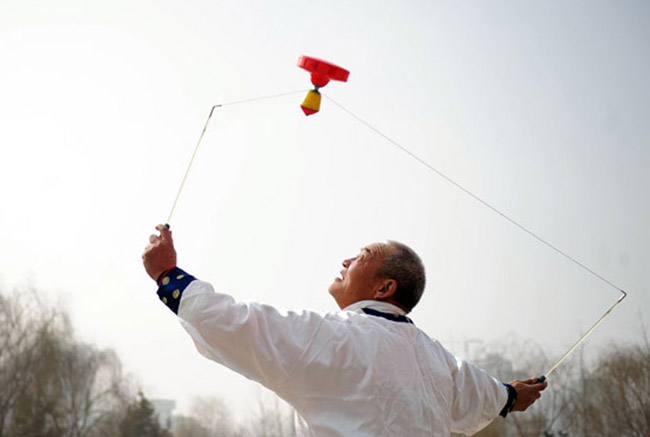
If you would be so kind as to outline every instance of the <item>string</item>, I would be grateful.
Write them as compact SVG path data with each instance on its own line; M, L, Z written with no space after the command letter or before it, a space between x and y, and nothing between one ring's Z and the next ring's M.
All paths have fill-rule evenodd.
M598 273L526 227L477 195L453 179L412 152L368 122L330 97L320 93L340 109L365 126L386 140L400 150L425 167L498 215L532 237L611 287L624 294L622 289ZM212 106L196 145L179 188L168 217L167 223L170 223L172 217L203 139L215 109L221 107L240 104L281 97L306 92L305 88L299 90L229 102Z
M286 92L276 94L250 98L236 101L233 101L221 104L215 105L216 107L220 107L240 104L245 103L276 98L302 93L309 91L309 88L303 88L303 89Z
M401 151L467 195L494 212L513 225L606 284L620 292L621 296L591 327L549 370L546 374L539 377L538 381L544 381L548 375L554 371L596 328L627 295L625 291L598 273L526 227L477 195L391 138L374 126L328 96L323 94L333 104L359 122L386 140ZM167 222L168 227L189 174L215 109L219 107L247 103L286 96L305 92L305 89L294 91L257 97L220 104L212 106L194 150L171 209Z
M546 373L538 378L541 383L584 341L600 324L605 318L617 305L621 303L623 299L628 295L624 290L620 290L622 294L620 298L597 320L585 334L576 341L573 345Z
M346 113L373 131L403 152L472 198L488 208L506 220L537 240L588 272L597 278L620 292L625 293L622 289L614 284L604 277L543 238L483 199L468 189L409 150L351 111L329 97L323 94L326 98Z
M546 373L538 378L538 382L542 382L586 339L627 295L625 291L576 259L541 237L537 234L486 201L409 150L354 113L343 106L325 94L326 98L343 111L368 128L383 138L403 152L466 194L491 210L526 233L586 271L598 279L617 290L622 294L619 298L591 327L586 333L582 335Z
M202 140L214 111L214 109L219 105L214 105L211 109L209 114L194 150L177 193L169 214L166 224L169 229L170 223L179 199L184 187L198 151L200 147Z
M210 111L189 162L173 203L166 223L168 228L170 227L171 220L175 211L178 201L185 186L187 179L196 157L204 136L214 112L216 108L263 100L276 98L305 92L305 89L257 97L213 105Z

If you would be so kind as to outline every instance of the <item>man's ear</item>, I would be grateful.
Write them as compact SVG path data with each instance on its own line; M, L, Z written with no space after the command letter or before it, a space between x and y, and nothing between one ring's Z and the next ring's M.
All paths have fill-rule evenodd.
M386 279L381 282L379 288L375 292L373 296L373 300L389 300L393 298L395 293L397 289L397 282L393 279Z

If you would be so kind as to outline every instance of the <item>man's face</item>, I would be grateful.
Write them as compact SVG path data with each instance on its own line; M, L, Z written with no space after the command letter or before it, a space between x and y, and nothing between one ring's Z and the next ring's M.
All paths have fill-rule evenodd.
M336 278L329 288L329 292L334 298L341 309L361 300L372 300L375 293L381 286L382 278L377 278L377 272L382 265L386 256L391 253L392 248L388 244L380 243L374 243L363 248L357 256L343 260L342 265L341 276Z

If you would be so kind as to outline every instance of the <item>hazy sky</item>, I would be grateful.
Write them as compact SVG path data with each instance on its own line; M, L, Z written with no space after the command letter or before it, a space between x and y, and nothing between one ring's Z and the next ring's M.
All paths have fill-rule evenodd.
M58 1L0 0L0 266L0 283L5 293L34 285L70 311L79 337L117 350L127 371L137 376L151 396L177 399L181 411L192 394L220 396L238 410L254 392L244 379L200 357L173 315L156 298L155 285L142 270L140 255L154 226L165 220L211 105L310 88L309 75L294 65L301 54L321 57L351 70L349 83L332 82L322 92L497 208L630 293L628 298L594 334L590 346L641 339L643 321L649 317L650 205L648 198L650 155L649 90L650 4L642 1L527 2L343 1ZM466 339L500 340L512 334L536 341L550 357L557 357L618 298L618 292L539 243L410 158L325 98L319 114L306 118L298 108L304 94L298 94L217 109L172 222L181 267L238 298L257 300L283 307L335 310L326 288L339 271L341 261L372 241L394 239L408 243L422 255L428 272L427 294L412 315L417 324L462 356Z

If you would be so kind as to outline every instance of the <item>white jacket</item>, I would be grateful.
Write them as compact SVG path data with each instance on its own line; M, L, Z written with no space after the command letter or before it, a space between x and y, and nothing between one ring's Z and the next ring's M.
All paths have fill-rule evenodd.
M457 359L438 342L410 323L399 323L363 313L360 308L369 307L386 313L403 314L402 310L390 304L374 301L358 302L344 311L332 313L282 311L268 305L236 302L228 295L215 293L211 285L195 279L183 290L177 315L203 355L271 389L293 406L306 426L305 436L447 436L452 432L471 434L481 429L497 416L508 400L507 390L501 383L474 365Z

